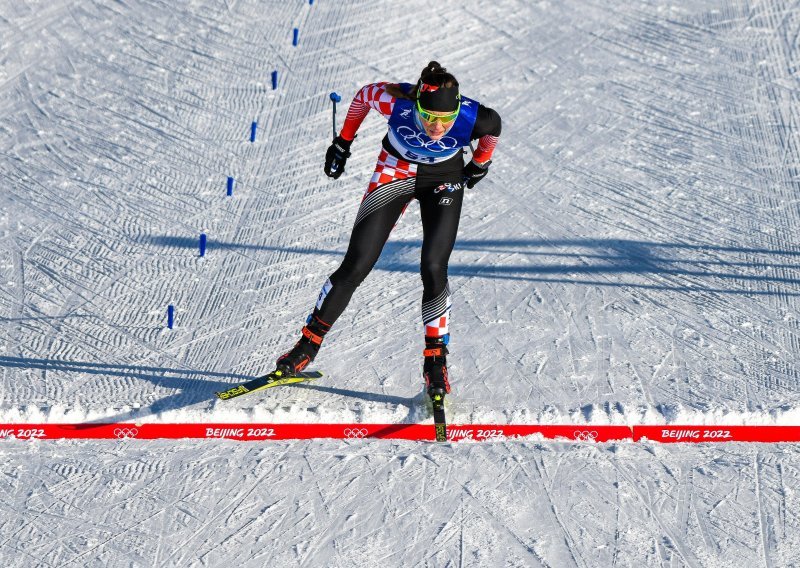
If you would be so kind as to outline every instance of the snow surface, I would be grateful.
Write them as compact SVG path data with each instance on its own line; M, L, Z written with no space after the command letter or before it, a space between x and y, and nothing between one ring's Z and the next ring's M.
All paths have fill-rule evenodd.
M152 421L411 422L429 420L419 402L421 353L418 210L411 206L376 267L330 335L316 362L327 374L321 382L221 404L210 393L263 372L294 339L322 284L340 260L386 124L374 115L363 124L344 177L332 182L320 170L331 134L330 91L349 99L362 84L379 80L412 81L433 57L457 75L465 93L498 110L505 123L490 175L466 195L460 237L449 268L454 296L450 420L461 423L800 424L800 322L798 71L800 65L800 8L787 0L638 2L588 1L403 2L261 1L0 1L0 422ZM515 443L432 445L379 442L1 442L0 566L438 565L442 566L800 566L800 524L797 497L800 452L796 446ZM176 329L166 330L166 305L176 305ZM207 257L196 254L199 233L209 234ZM233 198L224 195L227 176L237 178ZM250 123L259 123L257 143L249 143ZM271 90L271 71L278 70L279 89Z

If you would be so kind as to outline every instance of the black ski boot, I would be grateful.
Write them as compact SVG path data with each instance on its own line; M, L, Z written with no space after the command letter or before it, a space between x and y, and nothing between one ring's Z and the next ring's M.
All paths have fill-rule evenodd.
M276 363L277 370L287 375L293 376L307 367L315 359L325 335L329 330L331 326L320 320L314 313L309 317L307 325L302 328L302 336L292 349L280 357Z
M448 373L446 363L446 355L448 354L447 343L450 336L436 337L431 337L425 336L426 347L423 353L425 357L423 371L428 393L435 405L437 401L443 403L444 395L450 393L450 387Z

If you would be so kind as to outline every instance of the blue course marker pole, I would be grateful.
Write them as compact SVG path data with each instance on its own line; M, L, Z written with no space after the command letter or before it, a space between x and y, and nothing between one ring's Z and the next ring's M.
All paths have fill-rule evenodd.
M293 46L297 46L298 45L299 33L299 29L294 27L293 32Z
M203 234L200 234L199 243L199 249L200 257L204 257L205 255L207 243L207 236L205 233L201 233Z
M251 125L250 140L251 143L255 142L256 138L257 126L257 122L253 121Z
M175 310L174 305L169 304L168 309L168 328L173 330L174 322Z
M227 196L233 196L234 178L229 176L227 179Z
M273 71L271 75L272 83L272 89L275 90L277 89L278 73L276 69L275 71Z
M336 138L337 134L336 127L336 104L341 101L341 96L335 92L331 92L329 96L331 101L333 102L333 110L332 114L333 120L333 138Z

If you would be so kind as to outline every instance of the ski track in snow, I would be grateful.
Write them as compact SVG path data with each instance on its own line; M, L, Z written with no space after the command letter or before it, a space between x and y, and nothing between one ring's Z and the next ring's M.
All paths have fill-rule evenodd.
M434 12L421 0L399 3L206 1L189 3L0 0L0 376L0 421L79 420L400 422L420 420L421 358L418 208L411 206L389 241L381 259L329 336L317 362L327 377L318 383L222 404L209 400L211 392L264 371L294 339L324 280L339 264L386 125L373 115L362 126L344 177L332 182L320 172L330 133L330 90L348 99L364 83L380 80L414 81L424 63L435 57L458 76L465 92L499 111L505 124L490 175L466 197L459 239L449 267L453 295L452 422L795 423L800 415L798 210L800 9L789 0L645 2L623 8L609 0L458 2ZM794 446L653 446L514 443L432 447L411 444L306 442L254 445L219 442L32 443L2 442L0 561L3 566L402 565L457 566L728 566L742 561L765 566L793 566L800 554L796 496L798 456ZM176 329L165 330L167 304L177 306ZM196 254L201 232L210 236L207 257ZM236 177L234 198L224 196L227 176ZM258 141L248 142L251 121L258 120ZM279 70L279 89L271 91L270 72ZM300 46L291 46L291 28L300 28Z
M555 420L623 422L662 421L795 421L798 411L798 280L796 183L798 154L791 71L796 65L796 10L780 6L638 7L610 18L601 2L585 4L586 17L576 24L567 10L504 1L479 13L465 5L448 25L463 27L485 47L471 54L446 39L434 40L424 51L441 52L477 79L472 88L507 118L491 181L468 193L459 241L449 267L454 297L452 365L461 422ZM41 12L15 4L6 17L7 44L21 47L2 60L3 178L10 190L3 200L3 333L0 345L4 415L48 418L55 404L78 419L140 406L139 419L238 414L274 416L266 401L240 401L221 408L210 404L205 393L270 368L276 355L291 344L320 287L341 257L383 127L378 119L366 121L344 180L332 182L319 174L319 158L326 146L330 86L346 94L366 81L415 73L416 46L399 69L376 51L372 65L353 58L371 46L371 27L383 29L387 45L403 44L407 13L401 10L391 25L375 10L277 3L268 16L251 3L219 4L174 15L158 4L110 7L80 2ZM393 235L380 261L329 338L318 362L342 393L334 405L357 418L393 420L407 416L419 386L419 230L413 205ZM294 390L286 403L307 421L332 392L323 389ZM281 38L290 25L304 26L301 45L294 49ZM504 17L520 9L531 27L507 28ZM164 330L166 305L177 307L177 329ZM209 255L197 257L197 236L209 234ZM259 120L259 142L247 142L249 122ZM236 177L234 199L223 195L226 176ZM267 86L272 68L280 69L279 90Z
M266 565L387 566L727 566L736 565L791 566L800 553L798 503L800 455L792 445L658 445L514 442L430 446L417 444L333 441L281 442L265 445L209 440L201 453L193 442L93 442L29 443L11 440L0 447L4 463L0 531L0 561L5 566L262 566Z

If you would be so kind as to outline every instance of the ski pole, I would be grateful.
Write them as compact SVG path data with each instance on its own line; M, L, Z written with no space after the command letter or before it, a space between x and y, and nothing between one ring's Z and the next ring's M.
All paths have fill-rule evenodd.
M333 138L336 138L337 134L336 127L336 103L341 101L341 96L335 92L331 92L329 96L331 101L333 102L332 114L333 124Z
M471 152L470 159L471 159L474 154L475 150L472 142L471 140L469 144ZM465 187L469 178L465 176L461 184Z

